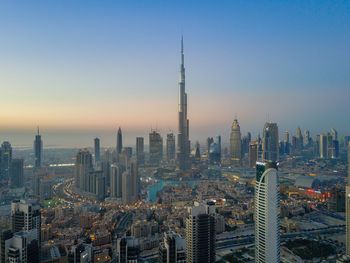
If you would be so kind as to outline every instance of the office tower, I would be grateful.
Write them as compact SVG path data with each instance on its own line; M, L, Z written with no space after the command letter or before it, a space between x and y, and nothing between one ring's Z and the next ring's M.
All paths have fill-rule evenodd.
M168 162L174 161L176 156L176 155L175 137L173 133L169 133L168 135L167 133L166 146L166 157Z
M209 163L214 164L220 164L221 162L221 136L217 136L214 141L210 144L209 153Z
M130 236L125 236L127 237L119 238L117 241L117 255L118 259L117 262L120 263L125 263L138 262L139 255L140 251L140 246L138 241L139 240L135 238Z
M177 151L177 155L178 167L180 171L187 171L190 167L190 152L189 129L189 120L187 117L187 94L185 90L185 75L184 58L183 39L181 39L181 64L180 69L179 92L179 104L178 115L179 119L178 126L178 138L177 142L178 144Z
M186 220L186 251L187 263L215 263L215 243L216 239L215 218L215 204L211 201L201 203L195 202L193 207L188 208L189 216Z
M129 163L129 168L131 179L131 192L132 200L134 201L139 199L140 191L140 178L138 172L138 165L136 161L137 160L132 159Z
M132 202L132 195L131 190L132 180L131 175L129 171L124 171L122 175L122 200L123 204L128 204Z
M40 133L39 128L38 126L36 137L35 135L34 146L34 151L35 161L34 168L40 168L42 165L42 160L43 144Z
M296 131L296 141L295 150L298 150L299 151L303 149L303 138L302 133L300 127L298 127Z
M201 156L200 149L200 145L198 141L196 142L195 153L195 158L196 160L200 160Z
M242 157L249 153L249 145L251 141L251 133L249 132L248 131L247 135L242 138Z
M105 179L103 171L97 171L100 173L97 173L96 178L96 192L95 192L97 200L102 201L105 199L106 195L106 177Z
M100 163L101 159L100 150L100 140L99 138L95 138L94 141L94 146L95 162L95 166L96 166Z
M304 134L304 144L305 146L309 146L311 145L311 141L310 132L309 130L306 130Z
M257 160L258 160L258 141L256 140L252 141L251 141L249 145L249 167L254 168L255 168Z
M111 176L110 175L111 171L111 167L110 162L104 159L101 162L101 167L104 174L104 175L106 182L106 186L107 188L110 187L110 180Z
M162 160L163 156L163 140L161 136L158 132L154 131L152 131L149 135L149 164L151 165L158 166Z
M38 240L38 244L40 245L41 239L40 237L41 233L41 215L40 206L38 202L34 200L13 200L11 206L12 230L14 233L22 231L29 231L34 230L35 234L35 239Z
M212 137L208 137L207 140L207 155L209 156L210 149L210 145L214 142L214 139Z
M255 198L255 263L280 262L280 232L279 211L280 207L279 188L277 168L277 162L263 162L265 163L258 162L256 166Z
M346 185L346 256L349 257L350 257L350 143L349 141L347 149L348 159L347 158L348 166L348 175Z
M159 262L162 263L186 263L186 251L185 253L186 244L185 239L183 239L180 235L175 233L176 232L166 232L164 235L163 242L160 243L159 250Z
M117 133L117 141L116 150L117 158L122 152L123 147L122 138L122 132L120 126Z
M75 167L75 182L76 188L80 189L82 191L87 191L89 188L89 179L88 181L90 171L92 171L93 167L92 160L92 156L90 152L86 149L81 149L77 154L76 158Z
M0 165L0 180L3 179L9 179L10 177L10 172L12 157L12 148L11 144L7 141L4 141L1 146L1 153L0 158L1 156Z
M117 198L121 198L122 196L122 174L124 171L122 167L123 166L116 165L112 165L111 168L111 180L110 178L111 184L111 197Z
M136 140L136 159L138 164L140 165L144 165L145 161L144 144L144 138L142 137L137 137Z
M262 159L268 161L277 161L279 158L279 146L278 127L276 123L271 123L267 122L264 127L263 131L262 148Z
M319 151L320 155L319 157L323 159L326 159L327 157L328 152L327 145L327 140L328 136L325 134L320 134L319 145Z
M11 166L11 170L10 168L11 174L11 187L17 188L22 187L23 187L23 183L24 179L23 178L23 174L24 160L22 159L12 159Z
M139 196L140 188L140 177L139 179L137 164L135 160L131 160L128 165L128 169L124 172L122 174L122 201L124 204L128 204L137 200Z
M332 127L330 133L332 137L332 140L338 140L338 134L337 130L336 130L333 128Z
M233 163L237 165L240 164L242 156L242 151L241 136L240 127L237 119L235 118L232 124L230 138L230 147L231 159Z

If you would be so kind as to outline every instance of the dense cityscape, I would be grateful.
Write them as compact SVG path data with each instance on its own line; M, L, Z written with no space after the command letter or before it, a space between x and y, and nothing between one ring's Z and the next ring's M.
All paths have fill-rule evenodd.
M347 153L350 149L350 136L338 136L337 129L331 128L329 132L312 136L308 130L303 131L297 126L295 134L285 131L280 139L281 129L277 123L267 122L256 139L249 133L242 135L238 117L233 119L228 148L222 145L220 136L208 137L206 146L189 142L190 122L187 116L187 96L185 88L185 67L184 44L182 38L178 106L178 133L161 134L156 130L150 130L146 151L145 138L137 137L133 146L124 146L122 127L117 130L115 147L101 148L99 138L91 138L91 147L80 149L55 149L45 150L43 138L38 127L34 140L33 150L16 150L11 147L11 142L5 140L1 145L1 197L0 217L1 221L1 262L221 262L348 262L347 257L350 253L350 235L344 230L350 226L350 218L345 225L346 199L350 190L347 185Z
M0 1L0 88L0 263L308 263L315 262L350 263L350 128L348 119L350 88L350 1L135 1L54 0L48 1Z

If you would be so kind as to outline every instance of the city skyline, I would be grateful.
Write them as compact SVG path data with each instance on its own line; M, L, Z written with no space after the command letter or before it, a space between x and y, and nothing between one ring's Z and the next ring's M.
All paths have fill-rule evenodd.
M225 2L219 6L207 1L200 5L194 2L176 4L155 2L148 8L141 3L132 2L121 4L107 2L97 6L91 2L80 12L81 5L64 2L60 5L49 3L32 3L28 6L14 3L1 3L0 29L9 37L0 44L0 51L3 58L0 64L2 71L0 80L3 102L0 106L0 125L1 137L13 141L15 145L22 145L32 136L32 132L38 124L46 134L61 134L61 138L56 140L45 139L49 145L66 145L87 146L90 140L85 139L77 142L76 138L88 133L92 137L99 136L104 141L103 134L112 134L120 125L128 134L146 135L152 127L160 129L164 134L171 130L176 132L177 120L177 89L179 40L182 33L186 39L187 79L189 102L188 116L191 120L191 141L221 134L225 141L229 134L229 127L236 113L240 121L243 135L248 131L259 132L265 121L270 120L278 123L283 130L294 131L297 126L311 130L313 135L335 126L341 135L350 132L350 124L343 121L340 112L348 112L349 78L349 34L350 14L346 11L350 6L346 3L335 5L328 3L315 4L305 3L301 6L292 2L270 3L263 9L259 3ZM49 19L54 31L39 22L45 18ZM264 112L260 112L260 101L272 102L264 106ZM26 139L15 141L15 134L22 134ZM189 14L198 9L196 20ZM71 11L65 16L60 16L60 11ZM130 20L130 14L140 19ZM113 140L106 139L109 146Z

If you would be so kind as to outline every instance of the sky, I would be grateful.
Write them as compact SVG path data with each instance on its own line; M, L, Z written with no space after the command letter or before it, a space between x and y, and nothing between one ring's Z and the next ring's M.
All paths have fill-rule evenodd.
M313 135L335 128L342 134L350 134L350 123L347 117L350 111L350 1L224 1L148 1L70 0L52 1L15 1L0 1L0 140L10 140L14 146L32 145L36 127L40 126L45 145L62 146L90 146L95 136L99 136L103 146L114 146L117 127L122 127L126 144L134 144L135 136L146 136L151 129L157 129L164 135L170 131L177 132L177 104L180 55L180 39L183 34L185 49L186 86L189 101L190 136L192 141L202 141L209 136L222 135L223 141L227 141L233 119L237 116L243 133L251 131L254 136L258 134L266 121L277 122L281 133L287 129L293 134L299 125L303 130L309 129Z

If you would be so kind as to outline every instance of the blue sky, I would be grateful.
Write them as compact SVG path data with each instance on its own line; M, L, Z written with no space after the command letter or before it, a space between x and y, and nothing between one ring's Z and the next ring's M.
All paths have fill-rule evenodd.
M313 134L335 127L343 134L350 133L350 123L345 118L350 111L350 1L0 1L0 87L2 101L0 105L0 139L10 139L16 141L15 133L31 134L39 124L48 135L62 132L69 143L70 134L110 134L105 144L113 143L113 133L120 124L129 133L131 142L135 134L146 135L151 127L156 127L164 133L170 130L176 131L177 117L177 85L180 56L179 52L181 33L185 40L185 64L192 140L200 139L222 133L225 142L234 114L238 115L243 132L251 131L257 135L267 118L278 123L281 131L289 130L293 133L297 126L311 130ZM84 145L90 141L85 139L78 143ZM55 144L55 137L51 136L50 143Z

